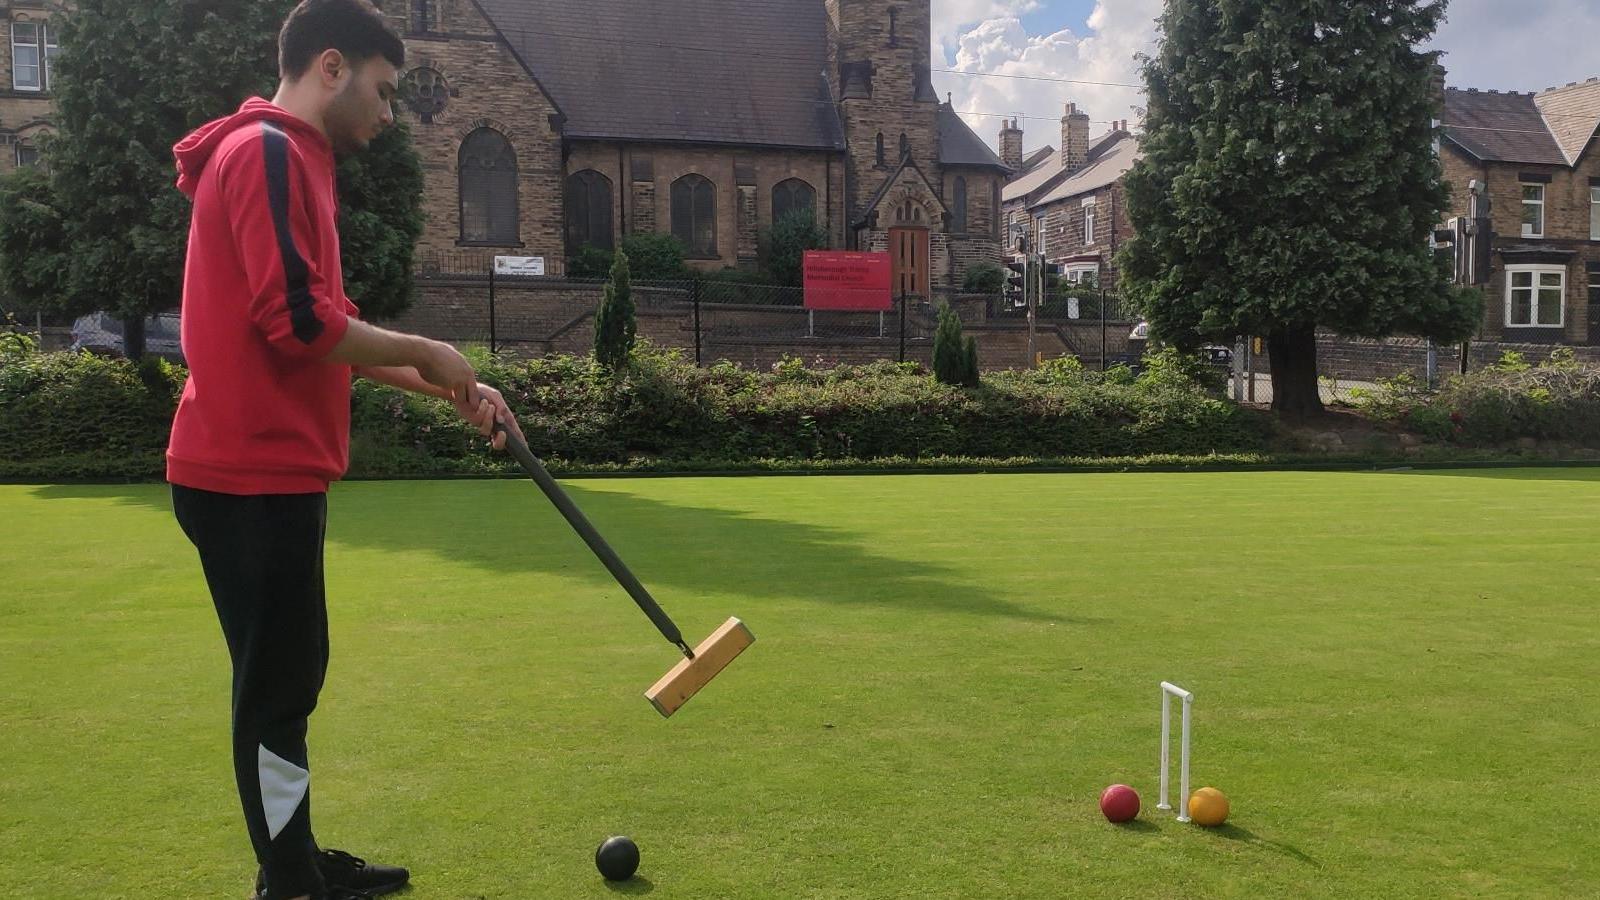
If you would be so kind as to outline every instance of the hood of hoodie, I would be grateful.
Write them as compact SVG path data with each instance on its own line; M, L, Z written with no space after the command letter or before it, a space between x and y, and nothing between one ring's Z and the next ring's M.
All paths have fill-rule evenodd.
M239 127L255 122L266 120L280 125L284 130L309 139L331 152L331 148L325 136L313 126L265 99L254 97L245 101L235 113L204 124L181 140L173 149L178 171L177 188L192 199L205 167L222 141Z

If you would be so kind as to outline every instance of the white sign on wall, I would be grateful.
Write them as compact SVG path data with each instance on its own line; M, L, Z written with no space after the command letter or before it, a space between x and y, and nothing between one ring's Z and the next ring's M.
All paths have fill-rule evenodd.
M494 257L494 269L496 274L514 276L545 276L545 257L496 256Z

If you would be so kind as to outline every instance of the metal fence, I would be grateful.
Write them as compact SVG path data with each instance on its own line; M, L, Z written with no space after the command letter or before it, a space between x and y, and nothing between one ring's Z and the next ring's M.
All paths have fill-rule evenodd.
M1035 327L1047 330L1062 343L1064 352L1047 355L1072 355L1087 365L1103 370L1116 365L1137 366L1145 348L1144 330L1140 328L1141 316L1131 303L1116 292L1103 288L1066 286L1055 290L1047 290L1034 314ZM1002 294L989 299L989 314L992 321L1000 323L1027 323L1028 309L1021 299Z
M803 289L761 282L755 273L731 270L687 278L659 279L635 278L630 285L640 335L659 346L676 347L703 365L725 358L758 366L787 356L826 363L922 359L930 354L935 318L929 297L895 296L889 308L881 311L810 310L805 307ZM429 254L418 260L419 298L413 309L396 326L460 343L476 343L527 355L585 351L592 340L593 319L607 284L606 279L509 275L495 271L489 255L465 251Z
M1129 335L1139 319L1115 293L1068 285L1047 295L1032 316L1001 294L974 293L937 285L927 293L895 296L884 311L807 310L801 288L762 283L753 272L726 270L682 279L636 278L631 284L640 335L658 345L679 348L702 365L725 359L763 367L784 357L798 357L814 364L863 363L880 360L929 362L940 309L947 305L960 317L965 333L977 336L983 369L1021 368L1039 360L1071 355L1093 368L1136 362L1140 353ZM512 276L495 272L490 253L467 250L424 255L417 267L420 299L396 327L458 342L483 344L527 355L586 351L592 339L592 321L606 282L602 279Z
M50 350L64 349L70 342L72 318L60 314L45 312L0 297L0 332L13 332L27 335L43 349Z
M1404 337L1384 339L1353 338L1325 332L1318 337L1318 391L1324 405L1356 406L1402 382L1423 391L1434 389L1462 370L1461 345L1436 345L1424 339ZM1275 397L1270 360L1263 338L1253 337L1240 340L1227 349L1230 373L1228 395L1242 403L1271 405ZM1475 353L1473 366L1483 364Z

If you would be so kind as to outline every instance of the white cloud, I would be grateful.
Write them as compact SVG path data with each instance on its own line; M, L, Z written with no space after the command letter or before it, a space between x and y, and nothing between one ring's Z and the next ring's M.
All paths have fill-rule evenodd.
M1039 0L932 0L933 35L939 44L946 47L951 47L965 26L997 18L1011 17L1034 11L1041 7Z
M1154 49L1155 21L1163 0L1100 0L1089 19L1087 33L1080 35L1067 27L1044 35L1028 35L1018 16L1040 5L1035 2L1002 2L998 0L934 0L935 41L946 51L945 64L934 67L1028 78L963 75L935 73L934 80L940 93L950 92L955 107L981 136L994 146L1003 116L1021 116L1026 149L1060 145L1060 122L1066 102L1075 102L1092 117L1091 136L1105 133L1111 120L1136 118L1134 108L1141 105L1139 89L1115 85L1139 85L1136 52ZM1071 83L1031 79L1063 79L1097 83Z
M1600 52L1596 51L1595 36L1600 33L1600 7L1592 0L1541 0L1537 3L1507 3L1502 0L1451 0L1446 20L1429 48L1446 51L1442 61L1448 71L1447 81L1450 86L1500 90L1537 91L1600 75Z
M1098 0L1083 35L1065 27L1048 34L1028 34L1020 20L1024 14L1051 7L1040 0L933 0L933 36L945 59L935 55L935 69L1139 85L1135 52L1153 52L1157 20L1165 0ZM1537 3L1508 3L1503 0L1451 0L1446 21L1427 49L1444 50L1449 85L1485 89L1535 91L1600 75L1600 54L1593 43L1600 32L1600 4L1593 0L1541 0ZM1004 115L1024 116L1025 147L1058 146L1064 103L1074 101L1092 116L1091 135L1103 134L1110 119L1137 119L1135 108L1143 105L1138 88L934 73L934 82L941 95L948 92L970 125L993 146Z

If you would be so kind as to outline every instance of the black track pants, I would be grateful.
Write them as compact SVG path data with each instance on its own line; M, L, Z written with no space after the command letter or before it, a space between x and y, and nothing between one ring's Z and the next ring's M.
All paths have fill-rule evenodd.
M239 496L172 485L174 513L186 535L197 549L232 661L232 737L235 774L250 839L265 874L269 900L323 894L323 885L314 863L315 846L310 821L310 781L306 740L308 718L316 705L329 658L323 570L326 494Z

